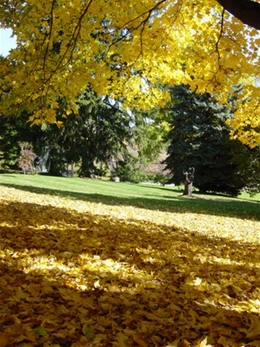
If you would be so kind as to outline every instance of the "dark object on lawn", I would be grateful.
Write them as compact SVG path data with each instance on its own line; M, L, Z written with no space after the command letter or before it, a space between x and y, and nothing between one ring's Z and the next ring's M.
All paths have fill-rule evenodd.
M187 170L183 170L183 174L185 177L184 187L184 191L183 195L186 195L190 197L192 196L193 185L195 169L194 167L191 167Z

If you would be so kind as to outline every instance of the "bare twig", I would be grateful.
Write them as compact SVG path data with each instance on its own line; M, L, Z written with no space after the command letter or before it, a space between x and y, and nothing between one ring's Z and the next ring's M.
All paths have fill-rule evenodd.
M50 25L49 36L48 34L49 40L47 41L47 45L45 51L43 62L44 77L45 79L45 73L47 57L49 50L50 43L52 34L53 28L54 15L53 14L56 1L57 0L53 0L52 2L50 14Z
M221 70L221 65L220 60L221 62L221 56L219 50L219 44L221 39L223 35L224 29L223 30L224 26L224 19L225 9L223 8L221 16L221 22L220 20L221 27L220 25L220 30L219 34L218 39L215 45L217 54L218 56L218 62L219 70Z

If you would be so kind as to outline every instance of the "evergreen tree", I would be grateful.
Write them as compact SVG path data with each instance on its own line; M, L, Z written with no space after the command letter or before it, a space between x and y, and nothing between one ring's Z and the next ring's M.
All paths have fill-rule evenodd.
M171 129L166 139L170 143L167 152L168 156L166 160L167 168L171 171L172 175L171 181L178 185L184 182L185 178L182 172L186 172L190 167L194 167L196 171L194 186L205 192L214 192L223 193L236 196L245 184L245 178L241 171L241 167L237 159L234 155L234 147L238 152L243 146L239 141L229 139L229 128L226 121L232 117L231 112L224 106L217 103L213 96L207 93L199 94L192 92L187 86L182 85L170 88L172 100L168 109L170 116L170 121Z
M134 168L143 168L157 156L162 146L161 131L154 119L158 116L158 111L142 113L136 111L130 112L122 111L120 103L107 97L101 97L89 89L79 96L77 105L79 113L74 113L64 118L64 112L67 108L66 100L61 98L58 100L60 107L57 113L58 124L63 123L60 128L55 124L45 123L37 125L32 125L27 122L27 117L4 116L0 117L0 148L2 160L8 167L17 168L17 159L19 155L19 141L26 141L32 143L38 158L44 158L45 165L49 170L50 175L60 175L66 170L67 164L77 163L79 168L79 175L87 177L94 175L102 176L102 170L106 171L108 167L113 170L121 163L126 164L133 170L132 165L134 161Z
M90 91L87 91L79 97L79 113L68 121L69 128L75 131L73 142L77 147L77 152L81 160L80 173L81 176L89 177L93 174L102 175L100 169L103 165L107 169L107 163L115 158L122 155L126 150L126 142L131 140L130 122L131 118L129 114L121 111L120 106L117 102L113 101L108 97L102 99L97 94ZM75 128L75 117L78 125ZM71 149L74 147L71 144Z

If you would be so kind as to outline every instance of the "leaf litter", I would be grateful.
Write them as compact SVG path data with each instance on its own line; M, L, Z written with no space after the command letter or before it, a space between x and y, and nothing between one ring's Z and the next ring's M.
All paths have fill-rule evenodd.
M93 347L97 346L128 347L134 346L145 347L229 347L260 346L260 221L190 213L154 211L128 206L112 206L60 197L26 192L1 186L0 215L0 347L23 347L27 346L52 347Z

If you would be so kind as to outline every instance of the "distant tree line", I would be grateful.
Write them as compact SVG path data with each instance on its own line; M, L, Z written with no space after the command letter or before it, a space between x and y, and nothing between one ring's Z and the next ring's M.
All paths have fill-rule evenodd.
M252 193L260 191L260 147L251 148L237 140L230 138L230 128L228 122L233 119L233 113L239 93L239 86L233 91L226 105L220 105L214 96L207 93L199 94L190 90L189 86L181 85L178 86L162 86L168 89L171 99L163 109L158 107L150 110L141 112L134 109L126 111L122 109L120 101L98 95L90 89L79 95L77 106L78 112L64 118L64 111L68 106L65 99L59 99L58 123L63 126L47 123L31 125L28 121L28 113L20 116L0 115L0 158L2 168L21 168L26 171L24 157L21 158L21 143L31 144L34 153L37 157L34 163L40 165L43 161L49 175L65 175L69 165L77 168L77 175L84 177L92 177L108 175L111 179L118 176L121 181L139 182L147 179L179 185L185 183L184 173L191 168L195 168L194 186L202 192L221 193L236 196L244 188ZM146 169L152 161L156 160L162 151L166 152L164 177L161 173L147 174ZM23 147L23 155L28 154Z
M0 156L1 166L5 168L18 169L19 165L20 148L19 143L24 142L31 144L36 155L35 165L43 164L50 175L65 175L68 165L77 165L77 175L84 177L93 177L106 175L117 176L124 180L139 181L144 177L144 170L151 161L157 157L164 145L161 139L161 130L147 120L157 112L153 110L147 115L131 109L131 112L122 110L120 102L107 97L102 97L90 90L87 90L78 97L77 112L64 118L64 111L67 107L65 99L58 99L60 107L57 116L57 124L44 123L40 124L29 124L28 113L20 116L0 115Z

